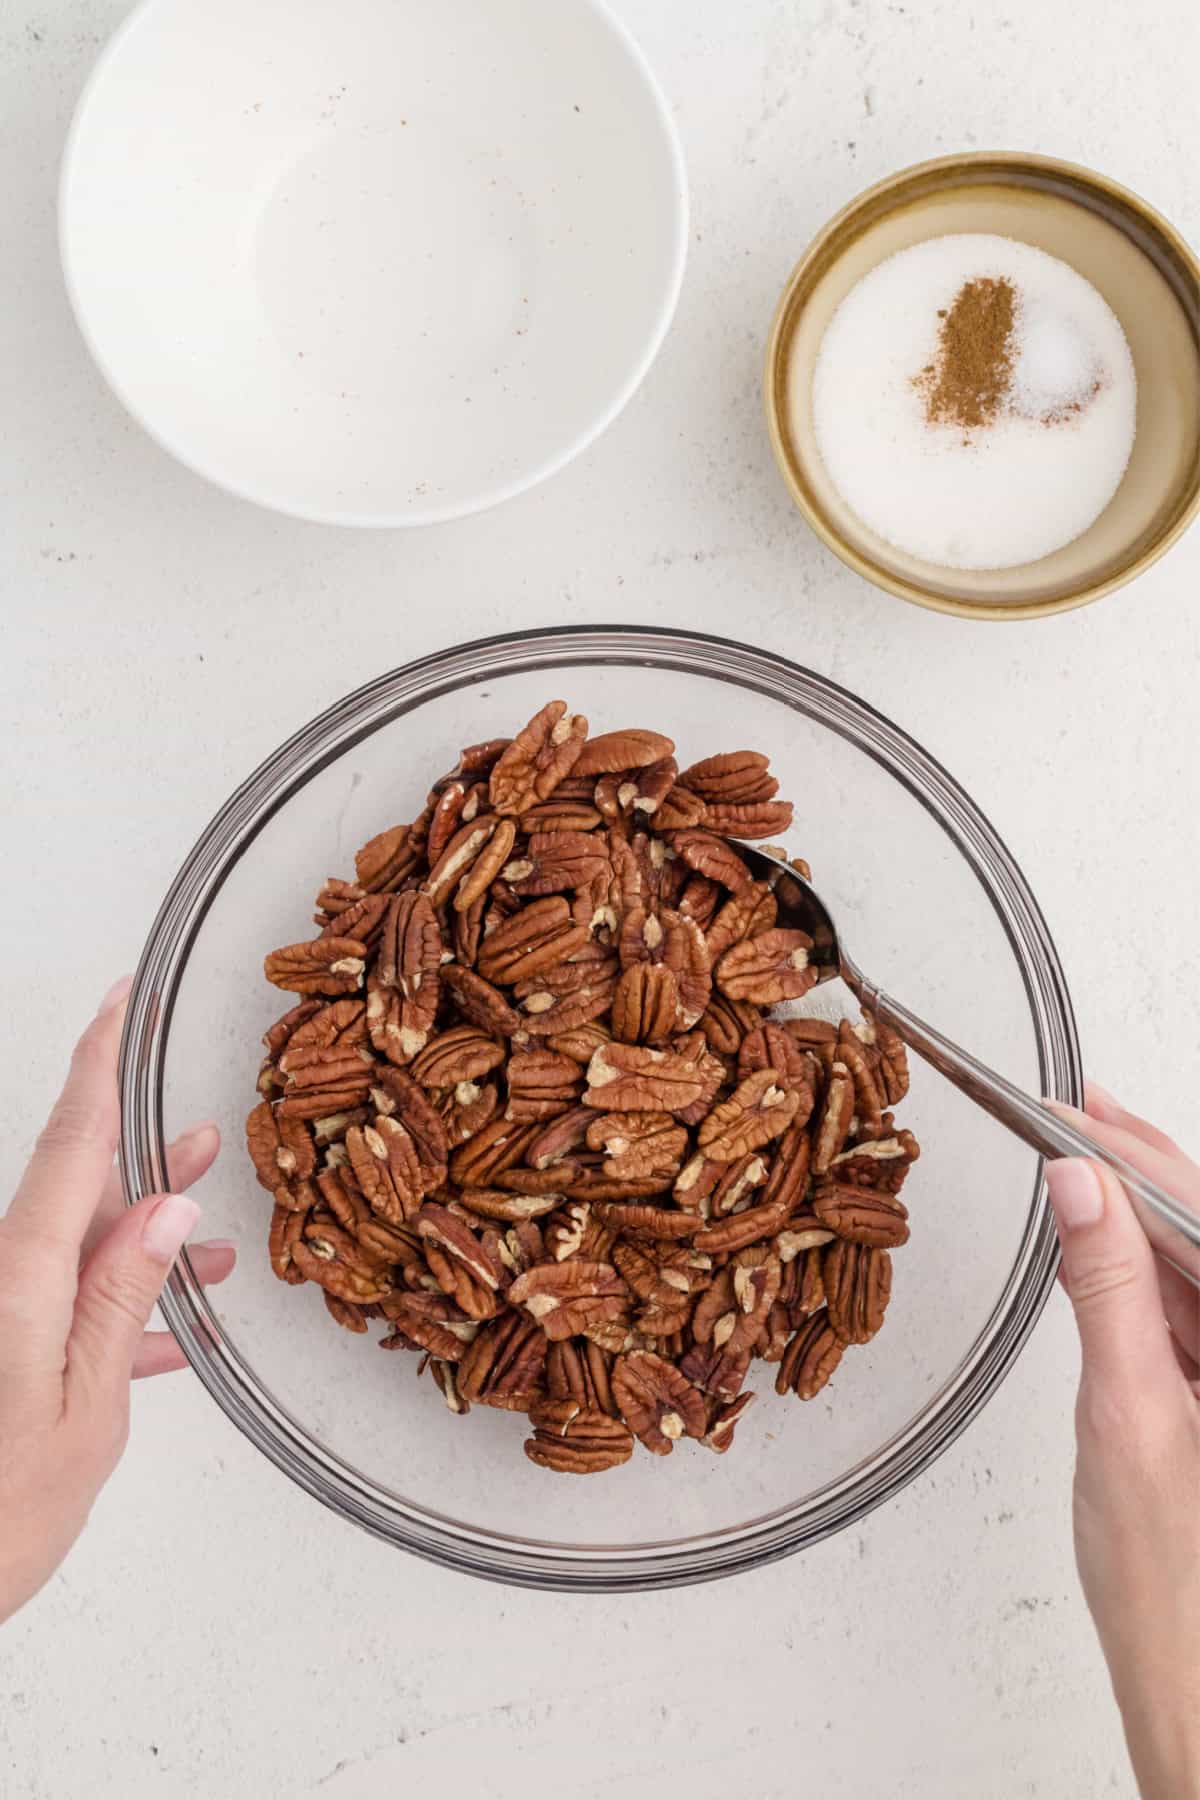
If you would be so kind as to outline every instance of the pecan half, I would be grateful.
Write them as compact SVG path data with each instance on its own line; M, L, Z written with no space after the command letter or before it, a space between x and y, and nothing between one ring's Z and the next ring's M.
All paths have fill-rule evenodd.
M835 1183L818 1184L812 1202L814 1214L837 1236L855 1243L881 1249L897 1248L908 1241L907 1210L900 1201L883 1192Z
M311 942L284 947L269 954L264 961L264 972L268 981L279 987L298 994L317 994L335 996L352 993L362 986L368 946L360 940L326 935Z
M619 1181L661 1178L663 1187L670 1185L678 1172L682 1155L687 1143L687 1130L675 1122L668 1113L630 1112L606 1114L594 1120L587 1130L586 1142L589 1148L604 1153L603 1171L608 1176Z
M588 1066L584 1105L608 1111L677 1112L703 1098L705 1082L696 1064L684 1055L613 1042L595 1051Z
M778 1085L779 1075L773 1067L758 1071L741 1082L729 1099L716 1105L700 1126L697 1135L698 1142L711 1160L728 1162L745 1155L781 1135L793 1121L799 1108L800 1096Z
M675 975L669 967L648 962L637 962L626 968L617 983L612 1000L612 1033L617 1038L630 1044L660 1044L677 1029L680 1012L679 994Z
M610 1265L574 1259L540 1266L519 1277L507 1291L510 1304L524 1307L553 1342L585 1332L595 1323L620 1320L628 1314L629 1293L619 1273Z
M513 984L564 961L588 942L588 927L573 923L569 903L560 896L552 896L523 907L486 936L478 953L478 972L488 981L504 985Z
M737 1399L726 1404L710 1404L709 1422L702 1441L706 1447L718 1454L724 1454L731 1448L737 1423L756 1398L753 1392L747 1391L739 1395Z
M529 1416L535 1435L524 1444L525 1453L536 1465L558 1472L576 1474L595 1473L621 1465L631 1458L634 1438L624 1423L597 1409L583 1407L570 1398L552 1399L540 1398L530 1407Z
M384 924L375 974L368 986L367 1021L371 1040L377 1051L399 1066L410 1062L426 1045L438 1006L442 942L437 920L427 896L409 891L396 896L390 903Z
M803 997L817 984L818 970L808 961L813 940L803 931L773 928L736 944L724 953L717 966L715 979L722 992L729 998L765 1005Z
M609 731L587 741L575 763L574 774L590 776L642 768L671 756L674 750L673 740L659 733L639 728Z
M746 864L724 838L702 829L686 829L671 832L671 846L690 868L736 893L749 886L753 878Z
M838 1239L823 1252L823 1272L830 1323L844 1343L866 1343L877 1333L883 1322L891 1291L892 1268L889 1252Z
M681 780L704 800L714 804L771 800L778 790L778 782L768 774L769 758L758 752L744 750L714 755L701 760L683 771Z
M561 781L571 773L581 753L587 733L587 720L579 715L568 716L566 703L555 699L542 708L517 735L497 759L490 772L489 793L493 810L502 815L519 816L550 796Z
M837 1368L844 1353L845 1343L834 1329L826 1312L817 1312L794 1336L783 1353L775 1384L776 1390L781 1396L791 1392L802 1400L811 1400L825 1387Z
M752 840L768 839L791 828L793 816L792 803L772 800L747 802L709 802L706 807L705 824L708 829L723 835Z
M612 1371L612 1391L623 1418L645 1448L658 1455L669 1455L677 1440L685 1435L700 1439L707 1428L707 1411L702 1395L673 1364L650 1352L634 1351L617 1358Z

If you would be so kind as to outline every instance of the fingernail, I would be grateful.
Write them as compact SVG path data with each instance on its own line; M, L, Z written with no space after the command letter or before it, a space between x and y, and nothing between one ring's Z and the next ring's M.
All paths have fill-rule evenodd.
M237 1246L233 1240L218 1238L200 1241L194 1248L215 1251L228 1251L236 1253Z
M1046 1173L1049 1195L1060 1227L1066 1232L1095 1224L1102 1216L1104 1205L1103 1189L1091 1164L1083 1159L1069 1158L1049 1162Z
M98 1009L98 1016L107 1013L129 995L134 979L132 975L126 975L113 984L103 998Z
M154 1260L170 1266L200 1216L200 1207L186 1195L166 1195L150 1212L142 1231L142 1245L146 1254Z
M183 1144L206 1134L219 1133L219 1128L215 1121L209 1120L193 1125L182 1132L176 1142L178 1144Z
M1109 1113L1117 1113L1123 1110L1119 1101L1104 1087L1096 1081L1089 1079L1086 1085L1086 1102L1088 1110Z

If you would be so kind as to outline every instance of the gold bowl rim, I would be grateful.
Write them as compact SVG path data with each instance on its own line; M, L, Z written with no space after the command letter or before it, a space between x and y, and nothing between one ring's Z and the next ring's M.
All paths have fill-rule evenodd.
M1001 604L937 594L876 564L831 523L806 490L798 472L799 463L784 425L780 388L785 356L792 331L796 297L814 266L854 217L890 196L899 197L908 187L943 173L947 178L966 168L994 168L998 179L1027 170L1056 176L1069 185L1101 194L1136 215L1200 292L1200 261L1175 226L1133 190L1087 167L1050 156L1024 152L976 151L948 155L908 165L858 193L817 232L793 267L775 308L767 343L764 372L764 404L772 450L791 497L813 531L840 560L873 585L908 602L958 617L1004 622L1046 617L1090 604L1138 578L1182 536L1200 509L1200 463L1193 468L1188 498L1155 541L1134 560L1102 580L1088 583L1075 592L1041 600Z

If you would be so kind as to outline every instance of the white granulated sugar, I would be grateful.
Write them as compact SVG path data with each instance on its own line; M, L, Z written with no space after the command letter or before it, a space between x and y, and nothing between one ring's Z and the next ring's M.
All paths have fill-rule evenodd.
M1071 266L1029 245L991 234L957 234L928 240L893 255L868 273L843 300L825 331L813 375L812 404L818 449L834 486L862 522L897 549L942 566L965 569L1004 569L1044 557L1082 534L1108 505L1129 462L1136 422L1136 376L1121 324L1096 289ZM982 276L1010 282L1015 294L1012 377L1006 402L993 420L976 427L927 422L923 397L913 380L938 357L939 312L948 312L964 284Z

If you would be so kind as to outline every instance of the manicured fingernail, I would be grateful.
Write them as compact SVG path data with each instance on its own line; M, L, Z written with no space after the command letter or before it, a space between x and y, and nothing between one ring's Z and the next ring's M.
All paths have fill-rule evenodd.
M209 1120L193 1125L182 1132L176 1142L178 1146L187 1143L206 1134L219 1134L219 1128L215 1121Z
M1049 1194L1059 1225L1065 1232L1096 1224L1102 1216L1104 1205L1103 1189L1093 1167L1084 1159L1068 1158L1049 1162L1046 1172Z
M1117 1113L1123 1110L1118 1100L1105 1088L1094 1080L1088 1079L1086 1091L1086 1102L1089 1110L1107 1113Z
M236 1252L236 1245L234 1241L222 1238L204 1240L193 1247L202 1250Z
M146 1254L154 1260L170 1266L200 1216L200 1207L186 1195L166 1195L150 1212L142 1231L142 1245Z
M133 983L133 975L126 975L115 982L105 995L98 1009L98 1015L102 1015L110 1011L128 996Z

